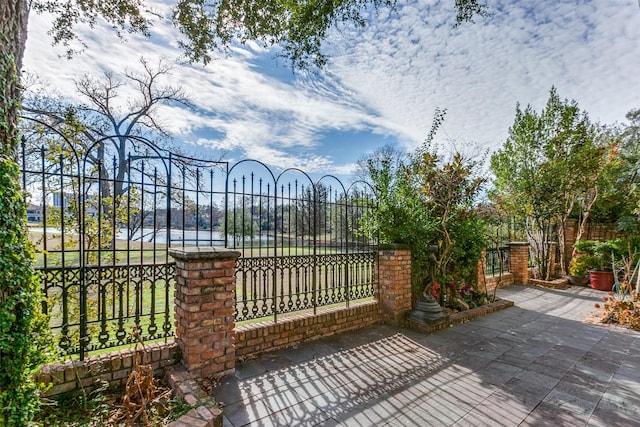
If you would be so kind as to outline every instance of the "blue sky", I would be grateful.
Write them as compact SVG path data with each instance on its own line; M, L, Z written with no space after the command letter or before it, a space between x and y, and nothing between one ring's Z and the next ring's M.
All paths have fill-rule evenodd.
M228 57L219 57L206 66L183 64L176 40L178 33L167 20L155 23L150 39L129 34L122 43L107 26L83 31L88 50L70 61L61 58L64 49L50 46L49 17L31 14L24 69L37 74L59 93L73 101L73 79L84 73L135 71L141 54L152 63L160 58L176 63L170 80L183 86L197 108L190 110L167 107L160 111L176 142L187 151L214 157L224 151L228 161L254 157L276 168L298 167L312 174L348 175L362 156L387 143L396 143L409 151L421 144L430 128L435 108L447 109L447 117L436 140L445 150L497 149L503 143L513 121L516 103L542 109L552 85L556 86L561 97L575 99L594 121L609 123L624 121L625 112L640 107L640 9L637 0L486 0L492 15L454 29L453 0L400 0L396 11L383 10L369 15L369 25L363 30L345 26L332 31L324 47L331 60L324 71L292 73L283 59L274 59L275 50L266 51L252 45L235 48ZM157 13L170 17L169 2L155 1Z

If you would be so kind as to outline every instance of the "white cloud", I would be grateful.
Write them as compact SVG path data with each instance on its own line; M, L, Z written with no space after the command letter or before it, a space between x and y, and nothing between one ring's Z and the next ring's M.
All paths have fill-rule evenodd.
M170 106L160 112L178 139L192 145L227 150L232 156L257 158L280 168L295 166L315 171L341 173L352 169L356 156L337 158L322 144L328 132L353 133L355 150L366 152L372 150L362 135L387 137L413 149L427 135L436 106L449 111L439 137L440 144L451 138L461 144L472 141L495 148L502 143L513 120L516 102L541 109L552 85L556 85L561 96L576 99L593 119L608 123L622 119L629 109L640 106L640 10L635 0L592 1L544 0L488 0L493 16L454 29L453 0L412 0L400 3L397 10L372 13L369 27L359 31L346 26L332 33L326 45L332 59L327 69L318 75L301 72L291 77L282 62L264 60L274 54L254 44L234 50L229 57L216 59L208 66L178 65L173 72L171 82L183 85L198 108L190 112ZM73 78L84 72L117 71L134 68L140 54L153 61L159 58L178 59L177 32L167 21L155 23L151 40L128 34L128 42L120 42L109 28L98 27L87 34L88 51L68 63L57 56L63 51L49 46L48 17L32 14L25 67L46 77L58 91L74 100ZM158 4L159 12L168 17L168 1Z
M331 42L335 54L329 68L330 72L396 131L406 146L413 147L421 141L429 130L435 107L449 109L440 138L479 142L495 147L502 143L513 120L516 103L531 104L538 109L542 106L552 85L556 85L561 96L576 99L594 120L609 122L622 119L626 111L639 106L640 68L640 10L636 1L530 1L489 1L493 16L452 30L453 17L452 2L441 2L435 8L432 1L418 1L399 6L395 14L383 15L362 32L355 30L333 36Z
M356 131L375 127L376 118L367 112L364 107L343 93L337 96L335 91L320 82L309 85L300 83L312 81L303 75L299 79L288 76L286 70L275 70L285 75L284 80L269 76L261 65L271 53L253 45L246 48L235 48L231 56L214 59L208 66L182 64L175 67L167 81L183 87L197 108L189 111L177 106L166 106L159 109L161 120L179 141L202 146L208 145L219 150L236 150L243 156L264 159L274 166L302 165L317 170L340 169L318 144L324 132L332 130ZM37 73L71 101L77 102L73 80L84 73L99 74L105 71L120 72L139 69L138 58L143 55L152 65L160 59L176 60L182 53L175 48L176 31L166 22L156 22L150 41L140 36L132 35L127 42L122 42L114 36L109 28L98 27L82 35L90 49L70 61L59 58L64 49L51 47L46 32L50 18L33 14L31 18L25 65L28 71ZM213 133L214 137L202 138L205 133ZM123 93L122 102L126 101L127 94Z

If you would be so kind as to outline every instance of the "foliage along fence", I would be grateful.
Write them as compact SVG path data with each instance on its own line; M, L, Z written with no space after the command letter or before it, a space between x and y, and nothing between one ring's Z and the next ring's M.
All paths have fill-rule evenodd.
M527 241L527 237L523 224L511 217L508 217L498 224L490 224L487 228L487 234L492 242L491 246L485 249L485 275L492 276L501 273L505 273L509 271L509 250L508 243L516 241Z
M502 273L505 273L509 271L509 249L508 245L503 247L495 247L486 249L486 262L485 273L487 276L491 276Z
M374 202L370 188L363 183L355 183L347 188L334 176L325 176L315 181L301 170L288 169L276 174L261 162L245 160L231 166L226 162L201 160L178 155L162 150L142 138L131 138L123 142L106 137L89 145L74 143L44 123L39 123L43 131L36 141L23 140L21 157L24 187L30 194L28 216L32 240L40 250L36 263L46 297L44 304L61 354L85 356L87 352L130 344L139 339L145 341L165 339L173 335L173 294L175 264L167 253L171 246L225 246L242 252L236 270L236 321L264 318L277 320L278 314L330 305L373 296L375 281L373 242L358 234L359 221Z

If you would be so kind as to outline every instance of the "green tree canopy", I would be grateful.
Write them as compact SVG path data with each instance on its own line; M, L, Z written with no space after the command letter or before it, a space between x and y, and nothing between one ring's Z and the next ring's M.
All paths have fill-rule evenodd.
M548 279L553 272L549 271L549 243L552 238L552 227L556 228L561 248L561 264L564 269L564 233L568 218L577 210L584 225L595 202L602 191L603 178L610 160L610 148L603 139L598 138L599 132L596 126L591 123L586 112L580 110L576 101L562 100L557 93L556 89L552 87L547 103L539 114L529 105L524 110L517 106L515 119L505 144L491 159L491 168L495 176L493 198L506 212L526 221L528 233L540 277Z
M328 59L322 52L322 43L331 28L340 25L354 25L362 27L366 25L364 14L368 9L393 8L398 0L314 0L306 1L284 0L177 0L172 9L172 20L183 36L179 43L191 61L208 63L212 58L212 52L225 50L233 43L257 42L266 47L277 45L283 47L283 54L294 67L323 66ZM151 8L151 2L140 0L105 0L96 2L84 0L33 0L33 10L51 12L55 17L51 32L54 42L65 45L69 56L74 54L73 42L78 41L84 46L74 29L79 24L96 25L100 17L118 29L118 34L123 31L149 34L156 16ZM486 15L486 6L477 0L455 0L456 24L472 20L477 15Z

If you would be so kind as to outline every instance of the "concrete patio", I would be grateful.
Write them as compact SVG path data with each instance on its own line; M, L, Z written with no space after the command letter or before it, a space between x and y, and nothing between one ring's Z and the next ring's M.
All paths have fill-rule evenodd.
M215 399L224 404L224 426L510 426L640 426L640 333L620 328L589 324L582 322L606 293L577 287L560 290L520 286L500 289L499 296L516 302L515 306L430 335L402 328L378 326L302 344L296 348L274 352L239 365L234 375L223 380L213 391Z

